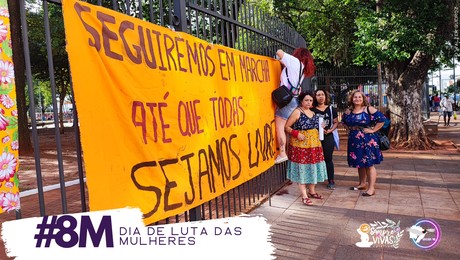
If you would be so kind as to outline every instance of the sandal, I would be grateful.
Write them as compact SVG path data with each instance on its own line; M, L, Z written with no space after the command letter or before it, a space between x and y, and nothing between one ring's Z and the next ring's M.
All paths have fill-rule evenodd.
M316 199L323 199L322 195L318 194L319 193L311 194L313 193L308 193L308 196Z
M353 186L355 187L350 187L350 190L358 191L359 190L366 190L366 186L360 186L362 187L358 186Z
M367 192L363 192L361 195L365 197L370 197L375 195L375 190L374 193L371 194L366 191Z
M309 206L313 205L313 203L308 197L306 198L302 198L303 205L304 204Z

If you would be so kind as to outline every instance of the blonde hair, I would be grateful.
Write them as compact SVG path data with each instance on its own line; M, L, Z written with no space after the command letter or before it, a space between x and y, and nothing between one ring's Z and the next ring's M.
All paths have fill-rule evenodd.
M367 98L363 92L359 90L353 90L348 97L348 106L350 109L354 108L353 99L354 95L357 93L358 93L362 96L363 100L363 106L367 107L368 105L369 107L369 101L368 103Z

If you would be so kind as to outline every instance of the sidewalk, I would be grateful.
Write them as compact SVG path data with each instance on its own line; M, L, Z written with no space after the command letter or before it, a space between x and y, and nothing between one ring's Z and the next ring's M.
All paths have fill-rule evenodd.
M439 117L438 113L432 112L430 116L430 121L439 122L438 127L439 131L438 138L434 138L440 140L446 140L451 141L454 146L460 151L460 111L457 111L458 115L457 114L457 119L453 119L451 116L451 120L450 125L452 126L446 127L444 126L443 117Z
M337 189L333 191L327 190L325 184L317 184L317 191L324 196L323 200L313 200L315 206L306 206L301 203L300 192L295 184L285 187L287 194L276 195L250 213L264 215L272 226L272 242L275 246L277 259L460 259L460 165L460 152L454 145L460 146L460 117L452 123L456 126L444 127L441 119L436 143L444 143L443 150L417 151L404 151L391 149L384 152L384 161L376 167L378 175L376 195L372 197L361 197L359 191L352 191L348 188L357 184L357 170L348 167L346 159L346 141L342 141L341 151L334 151L334 159ZM386 222L387 218L395 222L400 221L401 230L405 230L399 242L399 248L385 247L360 248L354 244L362 240L357 230L364 223ZM419 218L429 218L436 221L441 227L441 241L437 247L428 251L421 249L414 244L406 229L415 224ZM437 121L437 114L432 120Z

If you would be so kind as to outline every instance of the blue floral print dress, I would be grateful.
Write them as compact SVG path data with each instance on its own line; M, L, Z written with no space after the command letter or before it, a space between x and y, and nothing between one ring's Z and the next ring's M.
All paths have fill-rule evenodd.
M365 111L358 113L343 114L342 122L349 127L360 127L361 129L354 129L350 130L348 138L348 148L347 152L348 166L356 168L365 168L370 167L383 161L383 156L378 144L379 138L376 133L369 134L363 133L362 128L368 128L376 123L385 121L385 117L381 112L377 111L373 114L366 113L364 108Z

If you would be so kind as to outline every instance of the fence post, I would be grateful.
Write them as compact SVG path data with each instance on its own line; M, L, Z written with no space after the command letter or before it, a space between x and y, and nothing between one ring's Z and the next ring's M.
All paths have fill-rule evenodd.
M198 221L202 220L201 212L200 207L200 206L198 206L189 210L189 221Z
M172 19L173 24L176 31L187 32L187 24L186 9L186 5L185 0L174 0L174 13ZM199 206L189 210L189 215L190 221L197 221L202 220L200 206Z
M176 31L188 32L187 31L187 24L186 9L186 5L185 0L174 0L174 13L172 19L173 24Z

